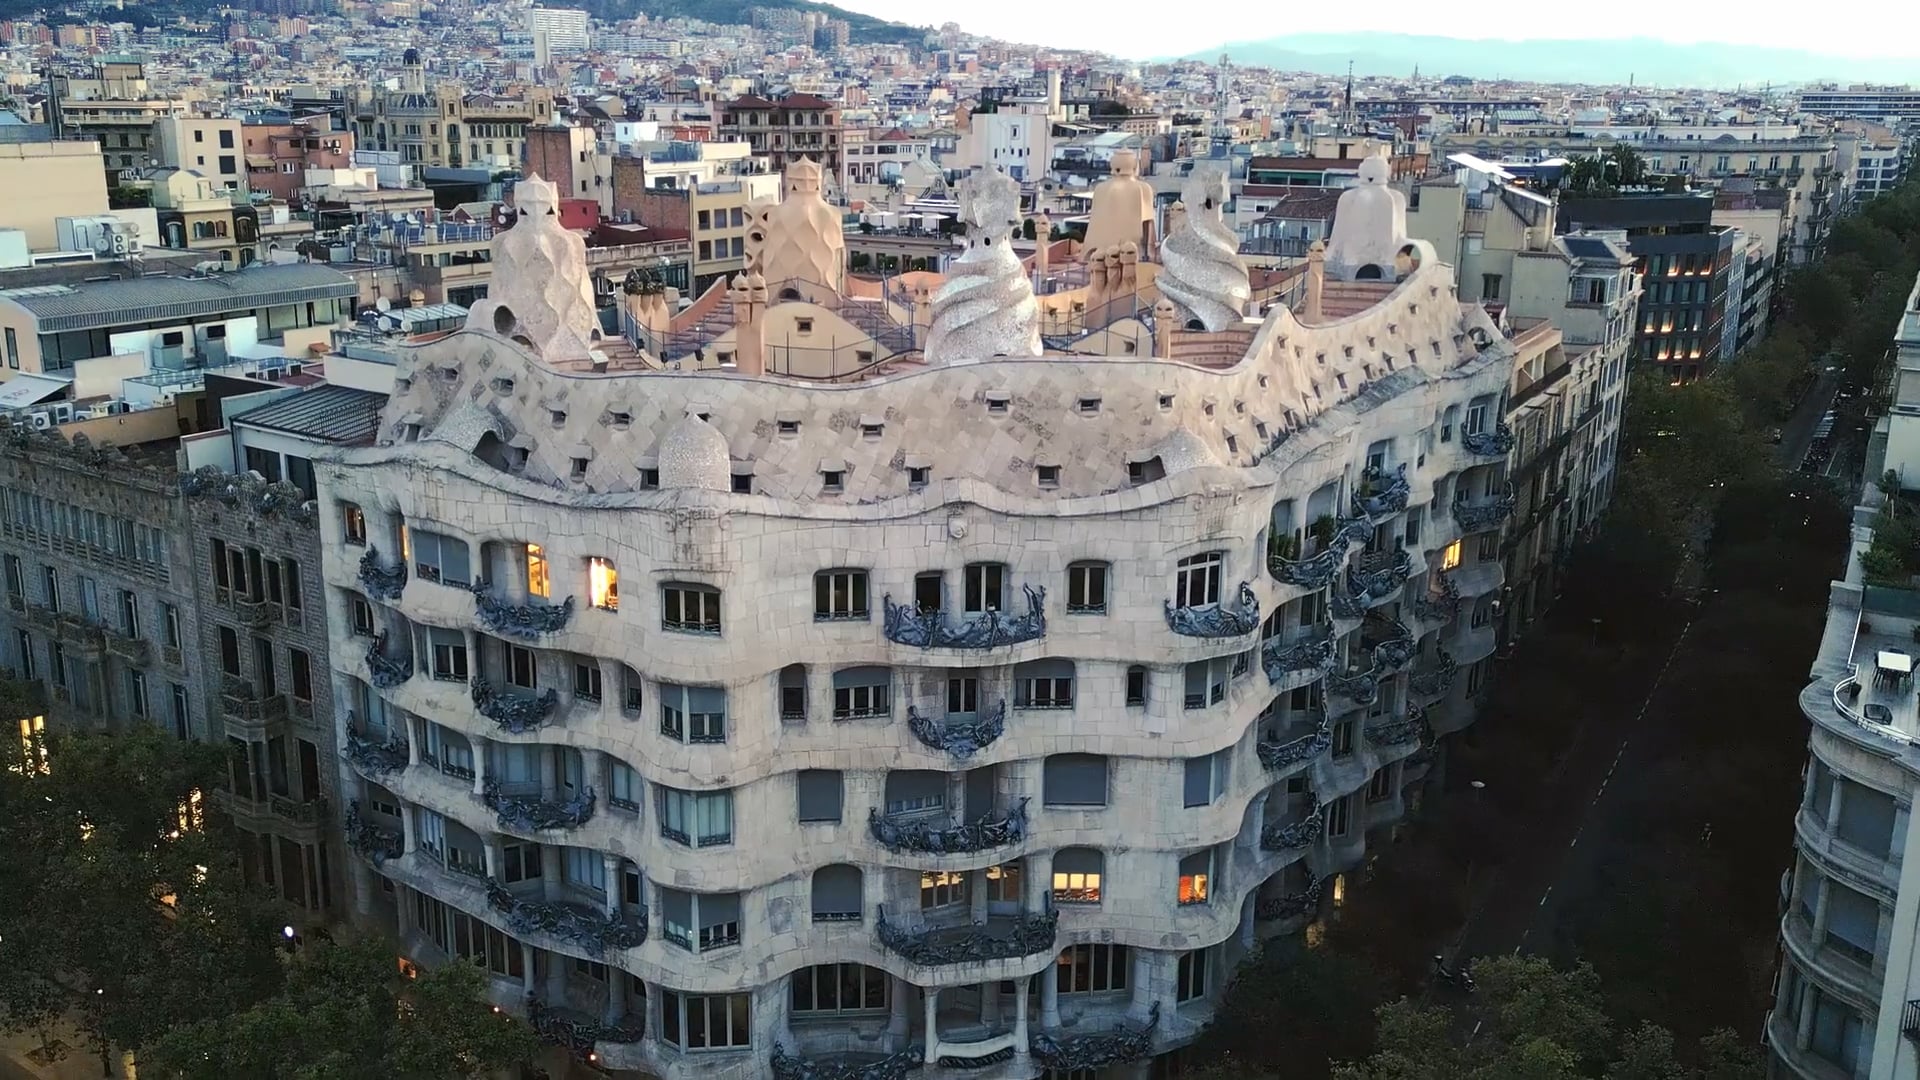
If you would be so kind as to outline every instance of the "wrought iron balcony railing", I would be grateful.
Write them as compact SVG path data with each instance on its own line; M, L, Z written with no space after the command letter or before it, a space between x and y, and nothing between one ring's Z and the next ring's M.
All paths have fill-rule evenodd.
M1361 647L1370 649L1375 669L1382 674L1398 670L1410 662L1417 648L1416 640L1410 628L1399 622L1373 615L1362 628Z
M1353 507L1357 516L1376 518L1388 516L1406 510L1411 492L1411 483L1406 474L1406 464L1402 462L1390 476L1380 469L1371 467L1363 470L1359 487L1352 497Z
M389 568L381 563L376 546L369 545L361 558L358 569L358 580L363 590L372 599L390 601L397 600L403 591L408 578L408 569L404 560L396 566Z
M907 1075L924 1067L924 1047L917 1044L895 1053L868 1061L818 1060L788 1054L782 1044L776 1039L768 1063L774 1080L904 1080Z
M1130 1025L1111 1032L1079 1034L1056 1038L1044 1032L1033 1033L1029 1041L1029 1053L1037 1064L1057 1075L1091 1075L1103 1069L1139 1061L1151 1054L1160 1017L1160 1003L1155 1001L1144 1024Z
M580 1015L573 1015L547 1006L535 995L528 995L527 1002L529 1023L542 1043L566 1048L577 1059L586 1063L594 1058L594 1046L596 1042L638 1043L645 1035L644 1016L631 1016L616 1024L608 1025Z
M1295 850L1308 846L1319 838L1325 827L1325 817L1324 808L1317 807L1312 813L1298 821L1288 824L1273 823L1264 827L1260 835L1260 845L1263 850L1274 852Z
M477 579L470 587L475 597L477 622L491 633L526 640L556 633L565 628L574 610L575 598L571 595L561 604L538 603L512 604L498 597L489 582Z
M1451 687L1458 671L1458 663L1446 652L1440 649L1438 663L1433 668L1414 674L1410 679L1410 688L1417 694L1432 696L1446 693Z
M1349 567L1349 584L1351 593L1363 603L1382 599L1404 584L1411 575L1413 567L1411 555L1405 548L1388 551L1365 553Z
M887 639L899 644L924 648L991 649L1043 638L1046 630L1044 603L1046 592L1045 587L1023 586L1028 611L1018 616L997 610L968 615L959 623L948 623L942 610L924 611L914 604L894 604L889 593L883 599L883 633Z
M1287 919L1310 913L1318 909L1324 879L1310 876L1307 885L1302 891L1256 902L1255 917L1262 921Z
M912 930L888 921L883 904L878 910L876 933L881 946L913 963L924 966L941 966L1027 957L1052 953L1056 948L1059 912L1051 907L1040 913L1024 913L1005 919L954 927L923 927Z
M1270 575L1284 583L1311 589L1323 588L1334 581L1351 545L1363 542L1372 535L1372 525L1368 518L1361 516L1337 521L1325 519L1329 524L1322 539L1325 545L1314 555L1303 559L1293 557L1286 549L1292 538L1276 537L1269 547L1268 566Z
M557 691L551 687L536 695L501 693L482 677L477 675L470 680L471 696L477 712L496 723L502 729L513 734L523 734L534 731L549 722L557 707L558 698Z
M1419 740L1425 720L1416 707L1405 718L1370 725L1365 728L1365 734L1369 743L1376 746L1399 746Z
M572 903L527 900L518 896L490 877L486 882L487 898L490 907L505 917L510 931L518 937L540 934L565 941L597 958L607 951L636 948L647 940L648 924L644 911L635 916L613 914Z
M1496 457L1504 457L1512 451L1515 442L1514 435L1509 425L1501 420L1491 432L1479 432L1464 434L1462 438L1462 445L1468 452L1479 456Z
M1174 633L1184 636L1207 638L1225 638L1242 636L1258 629L1261 621L1261 612L1258 598L1249 583L1241 582L1238 589L1239 610L1231 611L1219 603L1189 607L1177 607L1169 600L1163 602L1166 620Z
M359 735L352 727L353 717L349 714L345 753L348 760L363 772L374 775L382 775L403 770L408 766L410 758L408 741L391 734L385 742L376 743Z
M593 787L587 787L580 796L564 802L551 801L535 796L508 795L501 792L497 780L489 778L483 786L483 803L495 812L497 823L501 829L523 832L578 828L593 816L596 798Z
M1439 624L1449 622L1457 616L1460 597L1459 588L1449 575L1438 575L1440 590L1438 594L1423 593L1415 599L1413 607L1416 617L1424 622Z
M1285 768L1327 752L1332 746L1332 729L1330 717L1322 712L1315 730L1309 734L1287 741L1271 741L1263 740L1257 743L1256 751L1264 767L1276 770Z
M1349 699L1360 705L1368 705L1378 699L1378 680L1375 670L1370 669L1354 672L1337 673L1329 676L1325 684L1328 692Z
M380 826L361 815L359 800L352 800L349 805L344 827L345 841L348 848L368 858L377 866L389 859L399 858L404 852L404 838L401 831Z
M1027 799L1023 798L1009 812L989 813L974 821L955 825L944 824L935 819L918 819L897 815L883 815L878 808L870 808L870 833L879 844L893 852L944 855L974 853L1018 843L1024 840L1027 826Z
M410 654L395 658L388 656L385 649L389 634L382 632L371 639L366 656L372 683L378 689L389 689L405 683L413 675L413 662Z
M1322 677L1331 670L1336 650L1330 626L1315 635L1283 647L1279 638L1271 639L1263 646L1261 656L1262 666L1271 683L1278 683L1294 672L1311 671Z
M1004 733L1007 711L1007 703L1003 698L986 717L968 721L940 723L922 714L912 705L908 706L908 727L918 740L931 749L944 751L957 761L964 761L994 742Z
M1453 515L1463 532L1472 533L1497 527L1512 515L1517 504L1517 499L1510 487L1506 493L1496 498L1470 503L1457 498L1453 505Z
M1900 1029L1903 1035L1910 1040L1920 1044L1920 1000L1909 1000L1904 1004Z

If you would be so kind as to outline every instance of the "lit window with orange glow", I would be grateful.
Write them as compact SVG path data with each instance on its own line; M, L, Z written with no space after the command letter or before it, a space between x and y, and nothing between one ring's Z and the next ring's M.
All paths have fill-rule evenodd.
M549 563L541 545L529 543L525 545L527 568L527 589L530 596L549 598L551 588Z
M1212 850L1199 852L1182 859L1179 866L1178 901L1181 905L1205 904L1209 901L1211 881Z
M202 793L197 789L193 789L177 808L177 824L180 833L198 832L204 825L204 810Z
M1335 874L1332 883L1332 902L1337 907L1344 904L1346 888L1345 874Z
M597 556L589 559L589 573L590 599L593 607L614 611L618 606L618 573L612 561Z
M1441 571L1448 571L1458 568L1462 561L1463 544L1462 540L1454 540L1444 550Z
M20 763L13 767L15 772L24 775L49 775L51 770L45 743L45 716L35 716L19 720L19 728L22 754Z

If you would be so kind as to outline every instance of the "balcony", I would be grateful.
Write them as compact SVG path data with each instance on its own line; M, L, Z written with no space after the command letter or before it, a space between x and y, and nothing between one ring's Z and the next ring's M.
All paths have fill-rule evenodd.
M782 1044L776 1039L768 1063L774 1080L904 1080L909 1073L917 1071L924 1066L924 1047L915 1045L889 1055L858 1055L859 1060L850 1060L854 1055L834 1055L832 1060L808 1058L788 1054Z
M534 731L549 722L557 707L557 691L551 687L537 694L504 693L497 691L483 678L476 675L471 680L471 696L477 712L510 734L524 734Z
M524 939L536 934L562 941L595 957L603 957L606 951L637 948L647 940L648 925L644 912L636 918L611 913L574 903L525 900L517 896L492 878L486 882L487 901L492 909L505 917L508 929L514 936Z
M987 717L982 719L941 724L922 714L912 705L908 706L908 727L918 740L931 749L948 753L955 761L965 761L997 740L1005 731L1007 704L1004 698Z
M1027 799L1023 798L1012 810L1002 813L989 813L974 821L957 825L942 824L937 818L882 814L877 807L870 809L869 830L876 842L893 852L940 856L976 853L1023 842L1027 826Z
M45 605L28 603L25 608L25 621L29 627L46 632L53 632L59 621L60 616L57 610Z
M1163 601L1166 620L1172 632L1184 636L1216 639L1244 636L1259 628L1261 617L1260 604L1249 583L1241 582L1238 591L1239 610L1231 612L1222 604L1211 604L1189 607L1176 607L1170 601Z
M1322 712L1315 730L1308 734L1291 740L1281 741L1271 741L1263 740L1257 743L1256 752L1264 767L1273 770L1280 770L1321 755L1330 749L1332 742L1331 718Z
M1362 624L1360 642L1361 648L1371 653L1375 670L1382 675L1400 669L1410 662L1416 649L1415 637L1409 628L1395 620L1376 615L1369 618Z
M1416 673L1410 678L1409 685L1413 693L1429 697L1438 697L1450 691L1458 670L1458 665L1451 655L1444 650L1439 650L1439 662L1435 667Z
M1110 1032L1077 1034L1057 1039L1044 1032L1034 1034L1030 1040L1029 1053L1036 1063L1056 1075L1092 1075L1100 1070L1140 1061L1151 1054L1160 1015L1160 1003L1155 1000L1145 1024L1126 1026Z
M390 569L381 563L376 546L369 545L361 558L358 569L358 580L364 592L370 597L377 600L393 601L398 599L403 591L408 578L408 570L404 561Z
M1439 574L1440 591L1436 594L1429 592L1416 597L1413 605L1415 617L1425 623L1438 625L1450 622L1457 616L1460 600L1460 590L1451 577Z
M1425 725L1424 711L1417 706L1413 706L1406 717L1396 720L1385 721L1365 727L1364 732L1368 742L1375 747L1396 747L1419 741Z
M377 689L391 689L408 681L413 673L412 656L406 656L396 659L388 656L384 649L389 635L383 632L375 636L369 645L366 657L371 682Z
M358 735L351 727L352 719L350 715L344 753L348 760L365 775L380 776L404 770L410 762L408 742L395 736L382 743L375 743Z
M991 649L1039 639L1045 635L1044 587L1023 586L1028 609L1025 614L1012 615L999 611L987 611L970 615L958 623L947 623L942 610L925 611L912 604L896 605L889 594L883 598L884 609L883 634L890 642L921 648L946 648L976 650Z
M1283 647L1279 638L1270 639L1262 648L1261 662L1271 684L1278 684L1300 673L1309 673L1312 681L1323 678L1331 669L1335 657L1336 647L1329 626L1309 637Z
M882 947L919 966L943 966L1050 955L1056 950L1058 911L1050 908L1042 913L1027 913L954 927L924 927L911 930L888 921L883 904L878 910L876 933Z
M152 647L148 640L107 630L105 634L105 646L108 653L136 666L146 666L151 661Z
M1405 583L1412 573L1413 564L1410 552L1403 548L1388 552L1368 552L1355 559L1349 569L1349 578L1353 596L1365 603L1384 599Z
M1290 537L1275 535L1269 547L1268 566L1270 575L1282 583L1310 589L1326 588L1334 579L1352 544L1364 542L1373 534L1371 522L1363 517L1338 521L1327 516L1315 524L1309 536L1323 545L1315 554L1297 559Z
M398 859L404 852L404 838L400 831L383 827L361 817L359 800L350 802L344 825L345 841L347 847L367 858L377 866L390 859Z
M228 604L234 611L239 622L243 625L253 629L261 629L282 620L282 605L272 601L241 596L232 596Z
M287 718L286 699L277 693L265 694L258 692L253 684L228 676L223 679L221 697L221 710L226 720L229 733L245 739L249 735L264 736L268 727Z
M591 1061L596 1043L639 1043L644 1037L644 1016L631 1016L615 1024L608 1025L567 1009L548 1007L537 996L529 995L527 1001L528 1022L542 1043L566 1048L577 1060Z
M105 650L105 632L99 625L90 622L78 613L61 613L56 618L54 633L66 645L76 652L76 659L97 660Z
M1281 852L1297 850L1308 846L1320 837L1325 827L1324 809L1317 806L1310 814L1298 821L1286 824L1275 823L1264 826L1260 835L1260 848L1269 852Z
M314 827L326 823L328 802L323 798L299 800L273 794L269 799L269 808L275 816L297 826Z
M529 640L556 633L565 628L574 610L575 599L571 595L561 604L511 604L499 598L486 581L475 581L471 587L476 600L476 619L484 629L497 635Z
M1511 427L1504 421L1500 421L1492 432L1477 432L1464 434L1461 441L1463 447L1468 453L1485 457L1504 457L1512 451L1515 439Z
M1453 516L1464 533L1472 533L1497 528L1511 516L1518 501L1510 488L1506 493L1496 498L1472 502L1457 498L1452 507Z
M578 828L592 817L595 809L595 792L588 786L581 795L569 801L558 802L531 795L510 795L500 792L498 781L490 778L484 784L483 803L496 814L497 825L504 831L531 833L549 830Z
M1406 475L1406 466L1403 462L1392 475L1388 476L1379 468L1370 467L1362 471L1359 485L1352 498L1355 515L1371 518L1382 518L1404 511L1407 507L1411 492L1411 484Z
M1258 921L1272 921L1289 919L1312 913L1318 910L1324 879L1311 877L1306 887L1298 892L1256 902L1255 916Z

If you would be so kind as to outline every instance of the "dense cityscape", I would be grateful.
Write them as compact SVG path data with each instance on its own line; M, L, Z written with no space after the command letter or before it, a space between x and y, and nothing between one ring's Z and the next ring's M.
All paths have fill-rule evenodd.
M1117 56L897 23L805 2L548 6L392 0L0 4L0 704L18 735L0 746L0 1080L651 1077L661 1080L1920 1079L1920 886L1903 882L1920 757L1920 177L1920 89L1848 84L1582 85Z

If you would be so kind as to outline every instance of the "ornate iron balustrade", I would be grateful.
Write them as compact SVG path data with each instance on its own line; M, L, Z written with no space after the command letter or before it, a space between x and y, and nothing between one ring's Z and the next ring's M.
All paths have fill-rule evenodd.
M941 825L929 820L917 820L881 814L878 808L870 808L869 831L879 844L893 852L938 855L975 853L1024 841L1027 825L1027 799L1023 798L1012 810L1002 814L989 813L975 821L956 825Z
M954 759L963 761L997 740L1005 731L1007 704L1004 698L986 718L971 721L941 724L919 713L913 705L908 706L908 725L911 732L925 745L932 749L948 752Z
M363 590L371 597L378 600L393 601L398 599L403 591L408 578L408 569L405 561L390 569L381 563L376 546L369 545L361 557L358 569L358 580Z
M1450 576L1441 575L1439 579L1441 586L1439 594L1423 593L1414 600L1415 617L1426 623L1448 623L1457 616L1460 599L1459 588Z
M1256 747L1257 754L1265 768L1277 770L1288 767L1326 752L1332 746L1332 729L1330 717L1323 712L1314 732L1286 742L1259 741Z
M571 595L561 604L511 604L495 595L489 582L477 580L469 587L476 599L476 619L485 629L495 634L527 640L559 632L566 626L574 610L575 598Z
M1299 892L1257 902L1255 910L1256 919L1263 921L1286 919L1310 913L1318 909L1324 880L1310 875L1306 889Z
M1029 1040L1029 1053L1042 1068L1061 1073L1090 1072L1138 1061L1152 1053L1155 1033L1160 1017L1160 1003L1155 1001L1144 1024L1126 1027L1112 1032L1073 1035L1057 1039L1044 1032L1035 1033Z
M1329 595L1329 611L1337 619L1357 619L1366 613L1369 598L1364 590L1356 587L1349 577L1344 587L1338 586L1331 589Z
M1301 671L1314 671L1322 678L1330 669L1337 650L1329 627L1326 632L1281 648L1278 638L1270 640L1262 649L1262 666L1271 683L1279 683L1289 674Z
M1238 589L1239 611L1231 611L1218 604L1190 607L1177 607L1169 600L1163 601L1166 620L1174 633L1184 636L1207 638L1223 638L1243 636L1259 628L1261 612L1258 598L1249 583L1241 582Z
M997 611L982 612L956 624L947 623L942 610L923 611L913 604L896 605L888 593L884 598L883 633L887 639L899 644L925 648L990 649L1038 639L1046 634L1045 587L1022 586L1028 609L1025 614L1015 615Z
M1411 491L1411 484L1406 475L1407 466L1403 461L1390 479L1381 469L1369 467L1361 473L1361 488L1351 498L1356 515L1368 517L1383 517L1403 511L1408 507Z
M1510 489L1500 497L1478 503L1469 503L1464 500L1456 499L1453 505L1453 516L1464 532L1482 531L1499 525L1512 515L1517 504L1517 497Z
M1370 668L1362 671L1330 675L1326 681L1326 690L1362 705L1372 704L1378 697L1378 678L1374 669Z
M1008 1046L984 1055L975 1057L955 1055L941 1055L937 1063L942 1067L952 1070L984 1070L1012 1060L1016 1052L1015 1047Z
M1382 674L1400 669L1410 662L1417 648L1416 640L1410 628L1396 621L1370 620L1368 630L1386 635L1377 639L1372 646L1372 653L1375 670ZM1368 635L1363 629L1363 642Z
M881 946L917 965L936 966L1019 958L1052 953L1056 948L1059 912L1051 907L1041 913L1023 913L1013 918L1009 933L1001 935L992 934L990 923L974 923L964 927L907 929L888 921L882 904L878 909L876 932Z
M509 930L518 938L537 933L567 941L596 957L604 956L605 951L637 948L647 940L648 924L644 911L637 918L589 910L582 906L566 903L526 900L516 896L496 880L489 878L485 880L489 907L505 917Z
M592 1058L595 1042L638 1043L644 1036L644 1017L633 1017L612 1026L586 1019L572 1017L544 1005L536 995L527 995L528 1022L543 1043L565 1047L575 1058L584 1062Z
M1424 695L1435 696L1446 693L1450 689L1458 671L1458 663L1442 649L1439 653L1440 660L1437 666L1427 671L1417 673L1410 678L1410 688L1416 693Z
M482 677L475 675L470 681L471 696L476 709L481 715L493 721L504 730L513 734L524 734L536 730L549 721L556 709L558 700L557 692L552 686L536 696L528 696L500 693Z
M1315 810L1300 821L1284 825L1276 823L1263 828L1260 837L1260 845L1263 850L1275 852L1296 850L1308 846L1319 838L1325 827L1325 817L1324 808L1316 806Z
M1333 582L1350 546L1364 541L1373 534L1371 522L1364 516L1335 522L1324 548L1312 557L1295 560L1282 555L1277 547L1270 547L1268 562L1270 575L1284 583L1312 589L1323 588Z
M400 685L410 679L413 673L412 656L406 656L396 659L388 656L384 650L389 634L382 632L373 638L368 648L366 659L373 685L380 689L389 689Z
M349 713L349 726L347 731L345 753L349 761L363 772L375 775L382 775L403 770L408 766L410 758L408 741L392 735L383 743L376 743L357 734L352 728L353 718Z
M483 787L483 803L496 813L497 823L501 829L534 832L545 830L578 828L593 816L596 798L593 787L588 787L580 796L566 802L555 802L532 796L514 796L501 793L497 780L489 778Z
M1480 456L1503 457L1511 453L1515 443L1515 438L1510 426L1504 420L1497 423L1493 431L1464 434L1461 441L1464 448L1470 453Z
M1390 553L1374 553L1365 557L1349 569L1349 586L1354 596L1363 602L1381 599L1405 583L1411 575L1413 566L1411 555L1403 548Z
M777 1039L769 1058L769 1064L774 1080L902 1080L909 1073L924 1067L924 1047L917 1044L898 1052L864 1064L816 1061L788 1054Z
M1416 740L1420 737L1425 718L1416 709L1410 711L1408 716L1399 720L1367 726L1365 732L1367 740L1375 746L1399 746Z
M389 859L398 859L404 853L404 837L400 831L383 827L361 816L359 800L351 800L345 820L344 831L346 845L352 850L368 858L377 866Z

